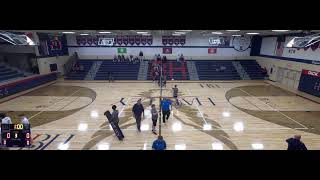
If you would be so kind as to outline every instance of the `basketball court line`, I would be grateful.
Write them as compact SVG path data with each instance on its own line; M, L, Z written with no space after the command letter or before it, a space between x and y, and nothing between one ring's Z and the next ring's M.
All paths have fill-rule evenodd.
M74 92L70 95L66 97L61 100L54 103L47 107L47 109L48 109L54 105L65 100L65 99L70 97L75 94L81 90L81 88L80 88ZM44 112L46 110L43 110L39 112L29 118L29 120L30 120L35 117Z
M236 88L238 89L250 96L256 99L261 102L262 102L271 108L275 111L276 111L285 117L291 120L297 124L303 127L304 128L308 129L309 128L300 123L288 116L281 112L277 109L262 101L258 98L252 95L244 90L240 89L242 88Z
M261 111L263 111L263 110L253 103L249 101L249 100L244 97L241 98L245 100L248 102L248 103L256 107Z
M205 118L200 110L200 109L197 103L196 102L196 106L198 110L198 111L200 114L202 118L202 120L206 123L204 124L208 124L206 120L205 119ZM189 95L191 96L191 93L189 89L187 89Z

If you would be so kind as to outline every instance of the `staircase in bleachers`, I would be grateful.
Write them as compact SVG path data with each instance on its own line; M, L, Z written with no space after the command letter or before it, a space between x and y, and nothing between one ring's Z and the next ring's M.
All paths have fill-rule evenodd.
M241 80L241 78L233 65L231 60L195 60L196 67L198 72L199 80Z
M0 82L2 82L18 78L23 77L24 77L24 74L19 72L16 70L14 70L4 65L0 65Z
M239 61L243 68L247 73L250 77L252 79L265 79L266 77L267 76L263 74L261 66L254 60L241 60Z
M80 60L76 61L79 62L80 66L83 65L84 69L83 71L71 71L67 76L65 79L70 80L84 80L87 74L94 62L93 60Z
M94 79L95 80L108 80L108 73L111 72L114 79L115 80L137 80L139 71L140 63L136 63L134 64L131 62L114 62L111 60L104 60L101 65Z
M180 62L168 60L167 63L163 64L163 73L167 75L167 80L173 80L171 79L178 80L190 80L189 75L189 74L186 62ZM152 80L152 75L153 71L152 67L152 61L149 62L148 75L148 80ZM161 62L156 62L159 63Z

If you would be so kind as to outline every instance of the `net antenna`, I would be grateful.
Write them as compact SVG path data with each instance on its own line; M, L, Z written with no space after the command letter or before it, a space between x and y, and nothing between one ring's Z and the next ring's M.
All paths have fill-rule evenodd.
M316 34L309 35L302 37L295 37L288 42L286 46L286 47L291 48L303 48L308 47L320 41L320 33L316 33Z
M1 39L13 45L35 45L34 41L30 39L27 35L11 33L11 32L4 31L0 30L0 39Z

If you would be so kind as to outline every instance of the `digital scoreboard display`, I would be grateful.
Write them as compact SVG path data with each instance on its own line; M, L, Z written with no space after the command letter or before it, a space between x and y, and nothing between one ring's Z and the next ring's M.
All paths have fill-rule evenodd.
M313 71L307 70L302 70L300 80L299 86L298 88L299 90L315 96L320 97L320 72Z
M31 136L30 125L28 124L2 124L1 127L1 145L7 147L26 147L31 146Z

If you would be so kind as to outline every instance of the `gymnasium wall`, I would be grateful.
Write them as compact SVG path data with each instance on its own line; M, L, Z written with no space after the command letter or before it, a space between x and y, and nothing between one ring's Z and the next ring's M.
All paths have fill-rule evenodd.
M280 72L284 69L286 74L284 76L292 77L296 82L293 87L294 89L298 89L298 85L300 80L300 76L302 69L305 69L315 71L320 71L320 46L306 49L288 48L285 47L288 42L294 37L289 36L285 38L282 46L284 50L281 50L281 46L278 46L277 37L266 37L262 39L260 54L259 56L251 57L251 58L256 60L262 67L266 67L268 71L270 80L275 81L281 84L286 84L286 82L280 82L278 77ZM277 46L280 50L277 53ZM295 70L297 75L293 75ZM272 74L269 74L272 68Z
M197 36L199 37L186 35L186 44L183 46L180 45L176 46L172 45L172 54L166 54L167 58L172 59L176 59L177 55L182 53L186 58L191 59L237 59L238 56L240 59L246 56L250 56L250 48L245 51L241 52L237 51L232 47L225 47L217 48L217 52L214 54L208 54L208 48L212 47L209 43L209 37ZM73 54L74 52L78 52L79 58L84 59L100 59L113 58L114 55L117 54L117 47L95 47L81 46L77 45L76 40L76 35L67 35L67 40L68 44L69 54ZM162 45L162 38L159 34L159 36L153 36L153 43L151 46L147 45L132 46L128 45L127 47L127 54L137 55L141 50L147 58L153 58L155 54L163 54L163 47L170 47Z
M57 72L60 72L63 76L65 72L64 69L64 64L66 63L70 56L57 56L55 57L37 58L37 60L39 68L40 74L46 74L51 72L50 68L50 64L57 64Z

